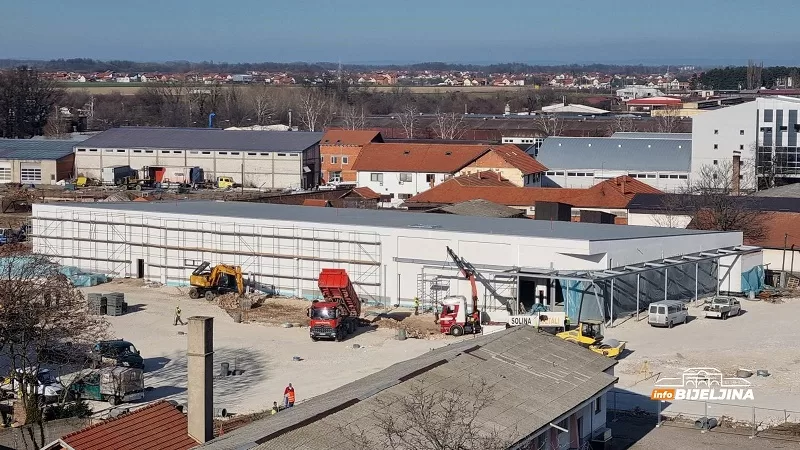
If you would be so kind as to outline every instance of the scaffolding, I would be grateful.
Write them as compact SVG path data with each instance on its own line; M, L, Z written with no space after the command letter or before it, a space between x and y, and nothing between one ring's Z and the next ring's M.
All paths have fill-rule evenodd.
M35 251L52 258L62 264L117 277L138 277L175 285L187 284L189 274L202 261L242 266L243 271L257 289L279 294L310 298L318 297L316 281L322 268L342 268L347 270L359 295L367 302L379 302L386 298L384 286L385 271L381 270L382 247L378 234L345 230L274 226L255 220L235 222L217 218L166 218L101 210L79 213L70 209L36 215L32 220Z

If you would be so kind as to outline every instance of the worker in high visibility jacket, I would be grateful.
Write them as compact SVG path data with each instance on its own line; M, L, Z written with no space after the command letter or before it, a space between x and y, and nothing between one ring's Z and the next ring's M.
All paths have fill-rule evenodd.
M295 401L295 391L291 383L289 383L284 392L285 407L291 407L294 405Z
M420 303L418 297L414 297L414 313L415 317L417 314L418 316Z

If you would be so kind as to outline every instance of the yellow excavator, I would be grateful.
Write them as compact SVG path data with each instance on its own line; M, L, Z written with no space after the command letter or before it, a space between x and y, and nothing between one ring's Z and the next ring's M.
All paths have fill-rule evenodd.
M569 342L576 343L604 356L615 359L624 351L626 342L612 339L605 340L602 334L602 321L598 320L588 320L586 319L579 322L576 328L558 333L557 332L556 336Z
M195 299L202 297L211 302L216 296L234 292L240 295L244 295L244 282L241 267L221 264L211 267L209 262L205 261L193 271L190 277L190 283L191 287L189 293L190 298Z

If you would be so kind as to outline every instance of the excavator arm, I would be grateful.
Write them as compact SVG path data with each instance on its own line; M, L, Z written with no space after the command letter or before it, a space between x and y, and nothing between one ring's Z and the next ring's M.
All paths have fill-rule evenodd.
M244 284L241 266L217 265L212 269L210 277L211 284L215 286L219 285L219 280L222 274L233 276L235 280L238 294L244 294Z

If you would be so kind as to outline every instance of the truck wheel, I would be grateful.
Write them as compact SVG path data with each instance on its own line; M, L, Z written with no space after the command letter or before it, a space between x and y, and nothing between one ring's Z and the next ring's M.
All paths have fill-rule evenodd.
M215 297L215 293L212 291L208 291L206 292L205 292L204 296L207 302L208 301L213 301Z
M315 336L311 336L311 340L314 342L316 342L320 339L319 338Z
M668 323L668 328L672 328L673 326L673 322L670 320Z
M343 336L342 335L344 334L342 330L341 329L337 329L335 337L335 341L337 342L341 342L343 340Z
M450 330L450 334L454 336L460 336L464 334L464 328L459 325L453 325Z
M728 315L727 311L726 313L722 313L722 318L723 320L727 320L728 316Z
M115 396L109 396L107 400L108 402L111 406L115 406L119 404L119 401L117 397Z
M195 288L191 288L189 291L189 297L192 299L198 299L200 296L200 294L199 290Z
M354 322L349 322L348 326L349 330L349 333L352 334L356 332L356 323Z

